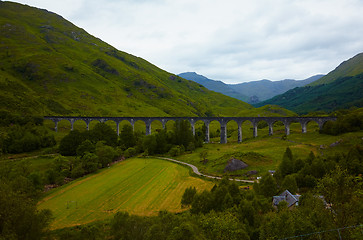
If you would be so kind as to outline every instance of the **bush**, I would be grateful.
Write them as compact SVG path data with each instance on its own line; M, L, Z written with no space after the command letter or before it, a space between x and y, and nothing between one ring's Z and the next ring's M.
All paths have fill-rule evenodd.
M195 187L188 187L185 191L182 197L182 198L181 202L182 206L187 206L192 204L194 197L197 192Z
M136 149L132 147L128 148L124 153L124 157L126 158L129 158L135 155L136 155Z
M98 123L93 129L89 131L90 136L90 140L95 143L99 142L100 141L105 141L106 144L110 146L114 146L114 148L117 144L118 138L117 134L111 127L104 123Z
M82 162L82 167L85 171L87 173L92 173L96 171L99 167L99 161L98 156L92 153L87 153L81 158Z
M23 126L15 125L8 129L4 139L2 143L2 151L6 153L17 153L28 152L40 149L40 148L54 146L56 143L53 135L50 135L44 127L40 126L36 126L30 124Z
M87 139L87 140L84 141L77 147L76 152L77 156L82 157L86 152L93 153L95 152L95 146L91 141Z
M106 145L105 145L103 141L96 143L96 147L95 151L97 156L99 160L99 163L104 167L108 166L116 157L117 156L117 152L113 147Z
M77 130L73 130L75 131L72 131L61 140L59 147L59 151L61 155L66 156L73 156L77 155L77 149L86 139L86 138L85 134L82 133Z
M185 150L183 146L174 146L174 147L170 149L169 154L172 156L178 156L184 153Z
M323 127L320 131L320 133L331 135L337 135L349 132L353 132L362 130L363 128L363 110L359 109L338 117L337 121L334 122L330 121L326 122Z
M71 178L74 179L81 177L85 174L85 170L83 169L81 165L80 165L76 166L76 167L72 169L71 174Z

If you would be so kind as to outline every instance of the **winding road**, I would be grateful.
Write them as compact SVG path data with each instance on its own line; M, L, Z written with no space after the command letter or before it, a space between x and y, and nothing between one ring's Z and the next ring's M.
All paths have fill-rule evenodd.
M163 157L154 157L157 158L165 160L170 161L181 164L186 165L192 168L193 172L198 175L201 176L214 179L221 179L223 178L219 177L207 175L200 173L197 167L191 164L187 163L177 160L169 158ZM229 178L229 180L234 181L250 183L254 183L256 181L249 180L245 180Z

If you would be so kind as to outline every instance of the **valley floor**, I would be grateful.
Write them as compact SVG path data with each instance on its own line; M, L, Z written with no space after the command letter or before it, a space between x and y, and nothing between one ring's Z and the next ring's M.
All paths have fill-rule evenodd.
M39 209L49 209L53 212L55 219L52 223L52 229L68 227L76 225L83 224L112 217L117 211L126 211L131 214L147 216L157 215L158 211L165 210L172 212L178 212L183 211L180 203L182 195L187 187L194 186L199 191L212 189L213 183L189 175L189 170L183 166L163 160L152 158L134 158L125 160L99 172L74 181L59 188L54 189L47 194L38 204Z

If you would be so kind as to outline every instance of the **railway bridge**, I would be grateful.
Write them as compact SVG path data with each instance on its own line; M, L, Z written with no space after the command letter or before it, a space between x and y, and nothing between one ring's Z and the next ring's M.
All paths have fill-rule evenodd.
M268 124L269 131L269 135L273 135L273 127L274 123L279 121L284 123L286 136L290 134L290 123L297 122L301 124L302 133L307 133L307 124L312 121L317 123L321 130L323 126L327 121L335 121L336 117L88 117L66 116L45 116L44 119L53 121L55 124L55 131L58 131L58 122L65 120L69 121L71 125L71 130L73 130L74 121L84 121L87 125L87 129L88 131L90 122L95 120L100 122L113 121L116 123L118 136L120 131L119 127L121 122L125 120L129 122L133 127L136 121L144 121L146 128L145 133L147 135L151 134L151 123L155 121L160 121L164 129L167 122L170 121L186 120L190 123L193 134L195 134L195 123L198 121L203 121L206 127L205 138L205 142L209 143L210 141L209 126L212 121L216 121L220 123L220 143L227 143L227 124L231 121L235 121L238 126L238 142L242 142L242 124L246 121L251 121L253 128L253 136L258 137L258 131L257 127L259 122L264 121Z

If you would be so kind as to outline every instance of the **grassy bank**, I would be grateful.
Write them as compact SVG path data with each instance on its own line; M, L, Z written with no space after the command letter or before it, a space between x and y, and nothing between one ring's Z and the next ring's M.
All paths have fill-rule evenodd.
M299 126L292 126L291 133L288 137L284 136L283 132L276 132L271 136L261 134L256 138L245 138L241 144L234 143L222 144L216 143L204 144L203 148L198 149L194 152L176 157L178 160L193 164L203 173L211 175L224 175L224 169L231 158L234 157L243 161L249 165L248 168L230 173L232 175L240 175L239 178L248 178L244 174L252 170L258 170L257 177L270 170L275 170L279 164L287 147L291 148L293 155L297 158L305 159L311 151L317 156L325 156L337 154L344 154L353 146L359 144L363 144L363 132L348 133L337 136L319 134L317 130L311 130L304 134L300 132ZM207 150L207 159L206 163L201 160L200 153Z

